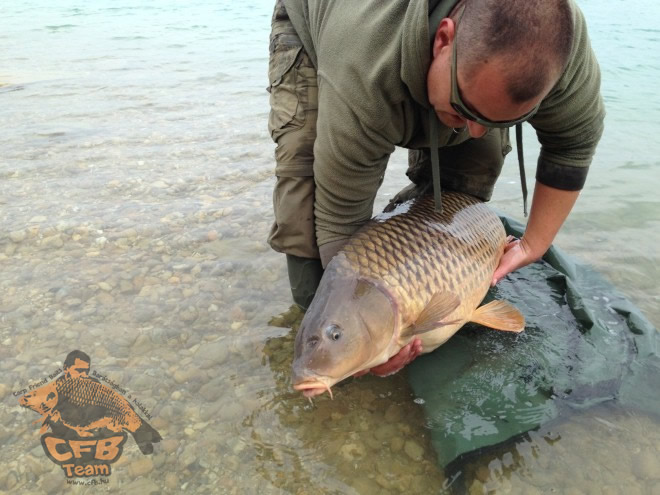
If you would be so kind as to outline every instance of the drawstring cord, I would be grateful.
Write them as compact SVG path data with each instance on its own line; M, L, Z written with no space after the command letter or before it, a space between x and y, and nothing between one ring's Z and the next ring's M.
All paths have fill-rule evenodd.
M527 217L527 194L528 196L527 188L524 164L523 148L522 127L522 123L518 123L516 126L516 137L517 151L519 167L519 171L521 183L523 199L523 209L524 217Z
M438 150L438 127L437 116L433 107L431 107L429 115L430 139L430 149L434 196L435 212L442 213L440 174Z
M438 126L437 117L433 108L431 108L429 116L430 138L430 148L432 175L434 195L435 211L442 214L440 170L438 151ZM516 141L519 170L523 200L523 209L524 217L528 217L527 206L527 201L528 195L525 170L524 165L523 144L522 131L522 122L516 125ZM453 132L458 133L454 128Z

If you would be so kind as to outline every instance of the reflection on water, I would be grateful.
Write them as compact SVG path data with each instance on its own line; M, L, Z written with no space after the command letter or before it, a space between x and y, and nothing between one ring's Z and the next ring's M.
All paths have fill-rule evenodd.
M0 137L0 395L0 489L16 493L79 490L67 485L61 469L44 456L33 414L20 408L13 394L57 369L68 352L78 348L90 354L93 368L136 395L154 418L152 424L164 437L152 456L143 456L131 442L114 468L108 487L114 493L190 492L249 493L438 493L449 481L436 469L420 405L415 403L404 372L385 379L366 376L338 388L333 402L326 395L310 403L291 390L288 372L292 356L293 322L269 322L291 305L283 259L264 244L271 220L272 146L266 130L268 107L266 73L270 2L197 2L193 5L164 1L152 7L105 1L70 7L34 0L0 7L0 116L6 124ZM647 148L659 120L650 118L654 93L644 89L646 118L635 132L617 126L617 119L631 123L625 100L607 86L610 103L609 127L579 207L560 238L560 245L603 271L659 325L658 272L657 156ZM472 493L492 490L505 492L656 493L660 482L658 423L629 412L604 408L575 416L464 466ZM514 163L509 161L493 203L519 216L519 189ZM378 205L404 185L404 154L394 157ZM595 16L594 45L598 50L606 42L607 20ZM608 73L623 74L615 67L604 67L604 85ZM588 19L596 3L584 1ZM635 33L652 46L651 33Z

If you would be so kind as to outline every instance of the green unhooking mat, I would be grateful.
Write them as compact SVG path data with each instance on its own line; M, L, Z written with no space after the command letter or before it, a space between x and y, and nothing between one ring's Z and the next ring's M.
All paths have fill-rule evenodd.
M659 334L647 319L615 289L593 270L572 260L555 248L551 248L541 262L535 263L513 273L488 293L486 300L504 299L515 305L526 317L526 330L520 334L511 334L469 324L434 352L419 358L408 367L408 375L415 395L422 399L433 444L441 468L464 456L501 443L535 429L574 408L585 408L610 400L619 401L623 406L653 414L660 414L660 377ZM522 224L503 218L507 233L521 236Z

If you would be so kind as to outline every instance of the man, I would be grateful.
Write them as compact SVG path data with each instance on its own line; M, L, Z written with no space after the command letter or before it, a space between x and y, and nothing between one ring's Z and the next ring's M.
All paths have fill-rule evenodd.
M494 275L493 285L508 273L543 256L577 199L603 128L604 111L600 91L600 72L588 39L584 17L572 0L393 0L385 3L380 0L277 0L272 23L269 72L271 99L269 129L276 144L275 221L268 240L274 250L286 253L293 299L304 308L310 303L324 267L346 240L372 216L373 201L383 178L387 161L396 145L410 149L408 177L422 188L433 176L436 196L443 189L456 190L489 200L509 146L508 127L525 120L533 124L541 145L530 217L524 236L509 243ZM414 343L403 355L414 355L421 349Z

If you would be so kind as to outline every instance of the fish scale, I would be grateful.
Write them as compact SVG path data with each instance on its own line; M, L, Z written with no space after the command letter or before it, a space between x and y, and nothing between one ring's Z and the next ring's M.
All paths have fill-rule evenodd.
M505 231L497 215L477 199L465 194L449 192L443 195L443 213L436 213L432 197L428 196L415 202L405 214L388 218L386 222L376 218L350 239L343 249L346 255L345 270L354 270L364 278L381 278L398 297L402 312L402 319L407 323L420 312L436 291L443 290L456 292L460 299L475 305L484 297L505 242Z

